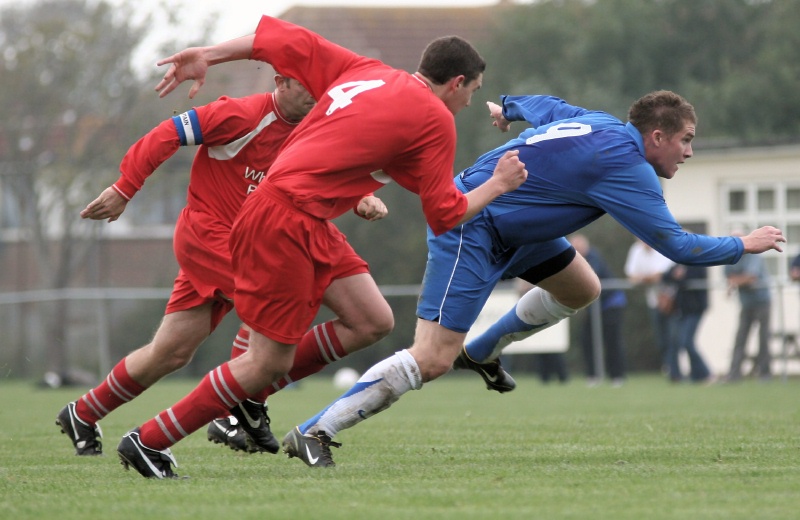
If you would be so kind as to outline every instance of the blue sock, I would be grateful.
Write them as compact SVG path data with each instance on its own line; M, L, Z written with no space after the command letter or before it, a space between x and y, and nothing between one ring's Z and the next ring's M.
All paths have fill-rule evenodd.
M542 325L532 325L525 322L516 315L516 304L513 308L492 325L483 333L469 342L465 348L467 355L475 362L481 363L487 360L492 354L495 348L503 336L513 333L530 331Z

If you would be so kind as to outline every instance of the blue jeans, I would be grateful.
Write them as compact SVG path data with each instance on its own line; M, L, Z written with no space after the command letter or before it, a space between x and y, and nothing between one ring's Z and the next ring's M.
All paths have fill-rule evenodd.
M739 321L728 378L734 380L742 378L741 366L746 354L746 343L752 327L756 324L758 325L759 351L753 372L762 377L769 377L771 373L771 356L769 346L771 332L770 325L771 303L767 302L746 306L742 306L739 315Z
M678 317L676 321L676 331L673 340L670 344L668 353L669 371L669 376L672 381L679 381L683 379L678 360L681 349L685 349L689 357L690 365L690 372L689 377L694 382L699 382L707 379L710 375L710 371L696 348L695 341L695 337L703 312L695 313L684 314Z
M669 346L673 343L672 338L676 328L675 323L677 320L673 314L665 314L656 308L648 308L652 331L655 342L662 360L662 364L665 368L669 366Z

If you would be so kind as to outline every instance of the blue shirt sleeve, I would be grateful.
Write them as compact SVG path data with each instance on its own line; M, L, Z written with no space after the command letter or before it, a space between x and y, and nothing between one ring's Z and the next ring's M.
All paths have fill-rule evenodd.
M737 237L716 237L689 233L680 226L668 208L656 176L650 165L645 162L625 170L611 172L591 188L592 196L599 206L628 230L663 255L677 263L688 265L704 266L737 263L743 254L743 242Z
M579 116L588 113L586 109L570 105L558 97L540 95L530 96L515 96L503 95L501 99L503 110L503 116L509 121L525 121L535 127L557 121Z

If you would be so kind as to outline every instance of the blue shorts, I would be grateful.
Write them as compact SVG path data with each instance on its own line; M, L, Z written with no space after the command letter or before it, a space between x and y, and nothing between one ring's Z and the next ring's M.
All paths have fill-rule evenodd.
M437 237L428 229L428 258L416 315L422 319L433 321L452 331L466 333L471 328L499 280L515 277L571 248L570 244L564 237L548 241L525 245L518 248L503 250L493 238L495 234L491 223L485 219L483 212L466 223Z

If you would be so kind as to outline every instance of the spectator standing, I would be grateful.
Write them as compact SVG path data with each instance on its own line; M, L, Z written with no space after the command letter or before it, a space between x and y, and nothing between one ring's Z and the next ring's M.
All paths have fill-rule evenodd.
M586 369L587 382L591 387L601 383L595 353L595 320L596 314L591 311L593 306L600 305L600 318L601 336L606 374L612 380L612 386L619 387L625 382L626 362L622 326L627 299L623 290L603 288L599 299L585 309L581 329L581 345L583 350ZM587 237L577 233L570 238L570 243L587 261L602 283L616 277L599 252L591 246Z
M669 377L672 382L680 382L684 379L679 362L679 355L681 350L685 350L688 356L690 365L689 379L695 383L712 383L713 379L706 363L696 347L695 338L701 320L708 307L707 270L705 266L696 266L674 265L665 275L664 280L675 287L675 300L674 307L676 315L675 334L670 342L667 355L669 372Z
M793 260L790 267L790 276L793 281L800 281L800 255L797 255Z
M739 322L735 338L730 367L726 380L734 383L742 378L741 366L746 354L746 343L754 324L758 323L758 338L759 348L753 372L763 379L771 379L771 356L769 348L771 333L771 310L770 275L763 257L756 255L745 255L735 264L725 266L724 271L730 291L737 291L740 304Z
M674 322L671 310L660 308L659 303L659 295L666 289L661 282L664 275L675 263L641 240L637 239L631 246L628 252L624 270L629 283L645 287L645 298L654 341L662 360L662 369L667 370L668 364L667 355Z

